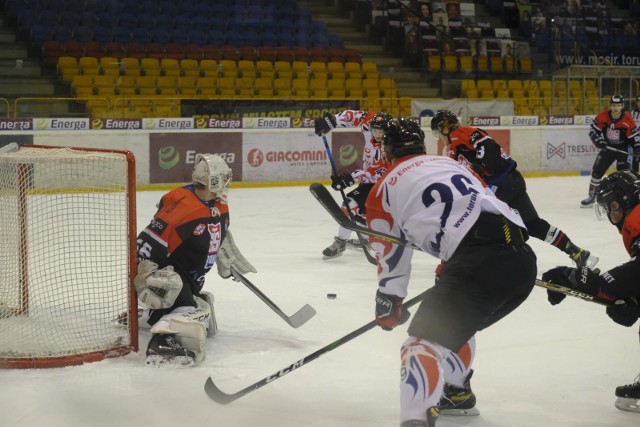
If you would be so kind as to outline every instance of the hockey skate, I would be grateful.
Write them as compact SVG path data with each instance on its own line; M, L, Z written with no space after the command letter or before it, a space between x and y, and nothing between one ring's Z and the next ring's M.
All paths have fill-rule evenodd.
M616 408L624 411L640 413L640 375L637 376L633 384L626 385L617 387L615 393L617 397L615 404Z
M447 416L475 416L479 415L479 411L475 406L476 402L476 398L470 386L470 380L473 374L473 370L472 369L467 377L462 388L454 386L450 384L445 384L443 397L441 399L438 406L440 415Z
M569 254L571 258L575 263L578 268L585 266L592 271L599 260L599 258L591 255L589 251L580 248L572 244L573 248Z
M323 250L323 259L329 259L336 258L342 256L345 250L347 245L347 239L342 239L336 236L334 238L334 242L330 246Z
M196 357L195 352L186 349L176 341L174 334L154 334L149 342L146 353L146 364L154 367L165 366L170 366L183 367L194 366Z
M435 407L430 407L426 413L427 417L427 421L417 420L409 420L402 423L400 427L435 427L437 419L439 415L439 410Z
M595 195L589 195L587 198L581 201L581 207L583 208L587 208L592 207L595 202Z

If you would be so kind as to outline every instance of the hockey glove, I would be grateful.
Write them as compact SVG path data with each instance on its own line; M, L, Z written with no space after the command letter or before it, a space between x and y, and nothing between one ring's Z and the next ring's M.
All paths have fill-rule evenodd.
M376 294L376 307L375 311L377 324L384 330L391 330L397 326L405 323L410 318L410 313L403 306L403 298L393 295L384 294L378 290Z
M175 272L173 266L167 266L162 269L158 269L158 264L150 260L143 260L138 265L138 273L134 279L134 285L135 285L139 300L142 304L151 309L162 309L169 308L173 305L183 286L183 282L179 275Z
M607 307L606 311L608 316L615 322L621 325L628 327L632 326L640 317L640 306L636 298L629 298L631 299L615 301L616 303Z
M337 177L332 175L331 178L332 182L331 186L334 190L339 191L349 187L355 183L355 182L351 174L347 170L341 174L341 175Z
M594 140L593 141L594 145L599 149L603 149L605 147L606 143L604 138L603 137L599 137Z
M323 117L315 119L314 124L314 128L316 135L321 137L327 134L337 126L337 122L334 116L328 112L323 113Z
M231 274L230 268L233 266L239 273L244 274L250 272L257 273L257 270L253 266L240 252L235 243L232 235L230 231L228 231L219 249L216 262L218 273L223 278L229 278Z
M542 280L546 282L550 282L586 293L590 295L597 295L601 287L598 282L599 272L598 268L593 271L586 267L575 268L559 266L545 272L542 276ZM552 290L547 290L548 300L552 305L557 305L565 299L566 295Z

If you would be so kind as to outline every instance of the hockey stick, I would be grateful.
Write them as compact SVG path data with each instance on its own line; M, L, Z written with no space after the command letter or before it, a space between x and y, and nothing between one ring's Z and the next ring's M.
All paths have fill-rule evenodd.
M206 381L204 389L207 395L213 400L221 404L228 404L274 381L316 359L324 354L333 350L374 328L377 324L375 319L333 342L278 371L247 387L237 392L229 394L224 392L218 388L210 377ZM404 308L408 308L420 302L426 293L426 291L402 304Z
M416 250L422 251L421 248L399 237L380 232L361 226L345 217L333 198L325 187L317 183L313 183L310 187L311 192L319 202L340 225L346 228L359 231L360 233L371 236ZM560 293L603 305L610 305L614 303L613 301L597 296L592 295L567 287L553 283L536 279L535 285Z
M232 266L230 269L233 279L242 283L261 299L264 302L287 323L294 328L298 328L312 318L316 313L315 309L306 303L304 306L291 316L288 316L272 301L245 277L241 274Z
M632 146L628 146L628 150L626 151L607 145L605 145L604 148L606 150L617 153L627 155L627 162L630 168L634 167L633 166L634 154L633 148Z
M361 243L362 244L364 253L368 261L372 264L377 265L377 262L374 254L371 253L364 237L356 231L357 236ZM322 136L326 152L330 162L333 174L336 177L338 177L337 171L333 157L330 149L328 143L326 136ZM353 221L354 218L348 203L347 198L343 189L339 189L340 193L345 204L350 219Z

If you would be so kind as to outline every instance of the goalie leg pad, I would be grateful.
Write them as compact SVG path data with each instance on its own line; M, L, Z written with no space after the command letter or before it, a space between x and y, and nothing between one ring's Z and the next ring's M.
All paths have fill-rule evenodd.
M198 307L178 307L170 313L162 317L149 331L153 334L176 334L176 339L183 347L196 353L196 362L200 362L206 358L206 344L207 330L210 326L211 310L211 306L201 298L195 297Z
M215 314L213 302L214 302L214 297L212 293L208 292L201 292L200 294L202 298L195 297L196 301L198 304L198 308L201 308L201 303L203 304L202 307L203 310L209 309L210 313L209 320L209 324L207 330L207 336L211 337L216 334L217 334L218 330Z

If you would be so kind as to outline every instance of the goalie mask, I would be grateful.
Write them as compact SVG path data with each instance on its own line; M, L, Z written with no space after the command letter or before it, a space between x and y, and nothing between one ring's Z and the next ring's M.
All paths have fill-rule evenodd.
M196 156L194 169L192 175L193 184L197 183L205 186L209 191L213 193L221 199L226 199L226 195L232 179L232 172L228 165L220 156L213 154L197 154Z

